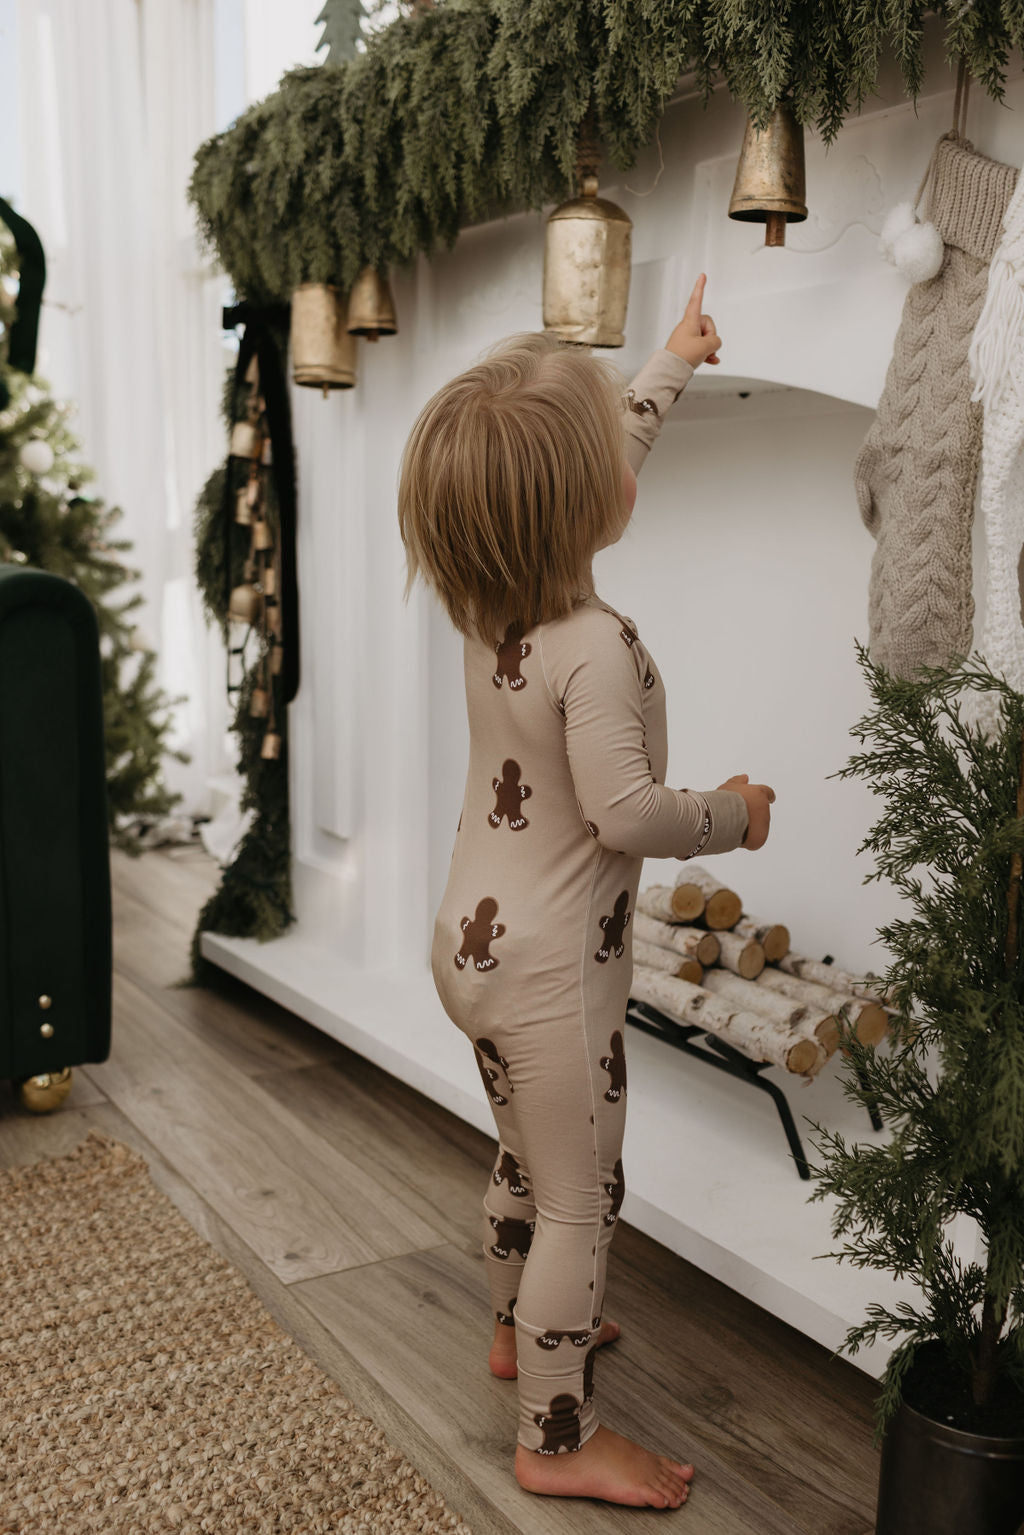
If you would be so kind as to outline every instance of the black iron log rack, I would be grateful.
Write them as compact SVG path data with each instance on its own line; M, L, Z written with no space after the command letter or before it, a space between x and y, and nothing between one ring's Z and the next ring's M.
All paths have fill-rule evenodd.
M810 1170L786 1095L778 1084L762 1075L774 1062L755 1061L705 1026L681 1022L647 1003L630 998L627 1002L626 1022L680 1050L769 1094L776 1106L798 1174L804 1180L810 1180ZM872 1128L880 1131L883 1123L877 1104L860 1069L854 1068L863 1090ZM823 963L833 963L833 957L826 954ZM693 1041L700 1036L704 1038L699 1044Z

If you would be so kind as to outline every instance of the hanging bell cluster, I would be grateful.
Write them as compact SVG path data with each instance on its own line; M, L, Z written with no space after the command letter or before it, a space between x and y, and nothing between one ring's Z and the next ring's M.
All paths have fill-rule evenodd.
M359 275L349 294L345 295L334 284L304 283L294 290L291 306L291 332L292 376L296 384L323 389L325 397L330 390L355 387L356 379L356 336L363 336L372 341L398 332L394 301L386 273L367 266Z
M589 108L579 136L576 171L581 194L557 207L547 220L543 280L543 322L545 331L567 341L589 346L620 347L626 342L624 333L630 281L632 220L619 206L598 196L600 152L593 129L593 113Z
M250 529L250 545L243 572L244 580L230 592L228 611L230 620L247 626L246 635L259 625L263 640L257 676L250 698L250 716L268 721L261 747L262 758L279 758L283 741L276 725L273 689L268 678L281 672L283 664L282 616L279 598L279 579L274 535L266 516L266 475L272 460L265 402L260 390L258 359L254 353L244 379L249 386L245 418L233 423L230 456L248 463L246 479L234 494L234 522ZM244 655L245 642L231 649L231 655Z
M779 101L765 130L757 131L748 117L728 213L735 220L765 223L765 246L784 246L786 223L803 221L807 217L803 129L787 104Z

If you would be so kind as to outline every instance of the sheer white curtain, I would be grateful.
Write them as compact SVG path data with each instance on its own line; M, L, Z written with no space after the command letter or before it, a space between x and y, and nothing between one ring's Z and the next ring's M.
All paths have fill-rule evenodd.
M230 122L249 102L273 89L283 70L298 62L315 62L317 0L114 0L0 0L0 29L8 61L1 78L14 86L17 122L0 165L0 189L39 230L49 264L37 367L58 395L78 407L71 423L97 476L97 490L125 513L115 532L133 543L125 561L141 571L136 621L147 644L158 653L158 679L169 695L187 697L175 711L172 744L192 754L191 764L166 763L167 783L184 795L181 812L218 815L205 836L211 851L227 859L242 830L223 645L217 630L207 628L194 579L193 506L206 477L227 452L219 408L225 366L233 354L220 329L220 309L232 296L224 276L200 260L186 189L198 143Z
M229 793L234 772L221 637L205 623L193 575L192 508L202 481L226 450L218 407L226 355L219 321L224 279L200 263L185 193L195 146L214 129L214 0L170 0L144 5L130 0L14 0L19 132L14 202L40 232L49 265L36 368L77 411L71 422L105 499L124 510L115 534L133 542L123 558L141 572L136 620L145 642L158 653L158 680L171 696L187 695L175 711L172 744L191 753L191 764L166 763L167 783L184 795L182 812L208 813L219 806L210 782L219 778Z

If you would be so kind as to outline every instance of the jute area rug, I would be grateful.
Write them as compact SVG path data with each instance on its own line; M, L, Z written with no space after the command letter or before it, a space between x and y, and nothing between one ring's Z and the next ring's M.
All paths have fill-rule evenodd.
M71 1154L0 1173L0 1531L5 1535L136 1535L289 1531L356 1535L470 1533L470 1528L272 1318L241 1274L193 1229L170 1199L153 1185L145 1157L94 1129Z

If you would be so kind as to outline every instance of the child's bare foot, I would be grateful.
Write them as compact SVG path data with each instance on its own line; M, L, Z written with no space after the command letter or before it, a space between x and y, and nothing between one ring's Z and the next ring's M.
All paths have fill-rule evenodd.
M691 1464L678 1462L650 1451L600 1424L579 1451L544 1455L517 1444L515 1459L515 1478L524 1489L540 1494L596 1498L632 1506L677 1507L685 1501L694 1472Z
M504 1379L513 1379L517 1377L515 1328L495 1321L494 1337L489 1356L489 1363L492 1373ZM617 1322L607 1321L602 1324L597 1341L598 1346L614 1341L620 1334L620 1327Z

